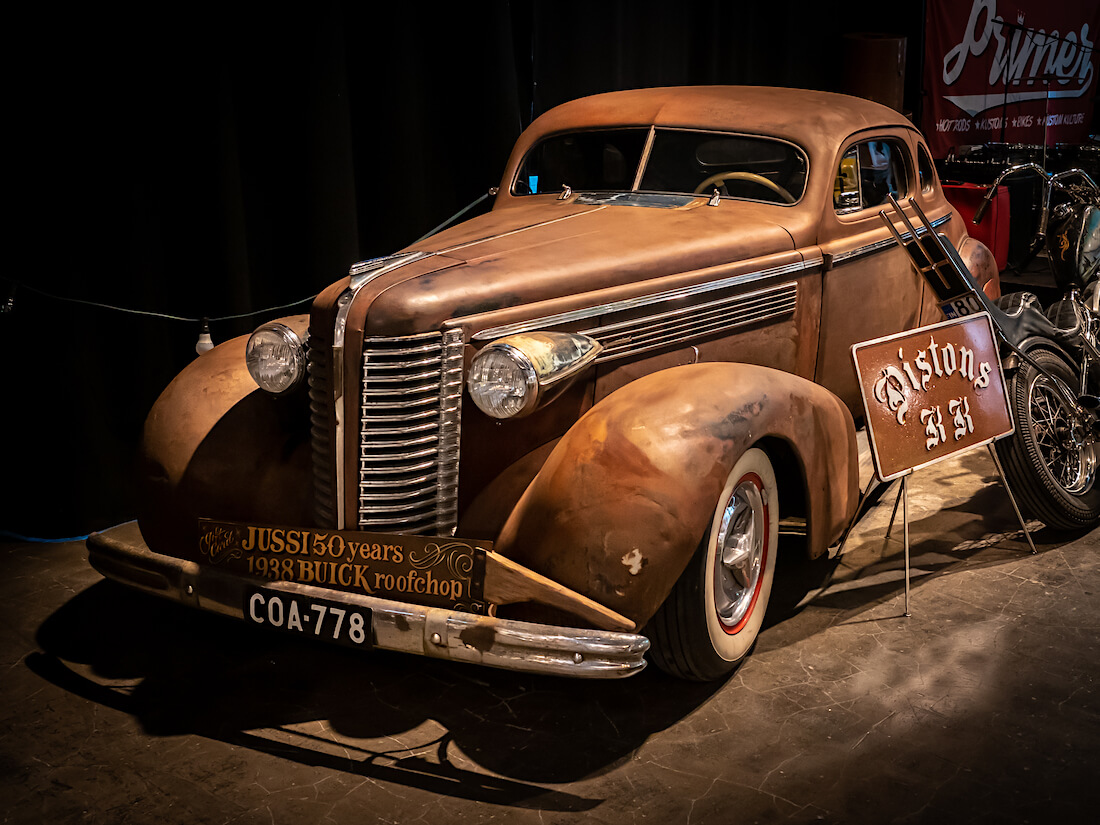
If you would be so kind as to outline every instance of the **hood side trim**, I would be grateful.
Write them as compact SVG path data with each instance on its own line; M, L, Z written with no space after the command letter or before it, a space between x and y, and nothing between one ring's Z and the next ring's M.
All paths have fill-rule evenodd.
M824 261L820 256L808 260L742 274L724 279L594 306L486 329L474 334L471 340L476 342L493 340L508 335L528 332L628 310L638 309L665 302L679 300L777 276L790 275L821 267Z

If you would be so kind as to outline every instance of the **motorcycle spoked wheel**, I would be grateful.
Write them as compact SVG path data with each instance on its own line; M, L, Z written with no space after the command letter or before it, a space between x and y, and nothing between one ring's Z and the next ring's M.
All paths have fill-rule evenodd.
M1008 393L1016 426L1015 434L996 443L996 448L1009 482L1023 509L1055 530L1073 531L1092 526L1100 519L1100 484L1097 479L1097 461L1087 423L1079 420L1072 407L1063 399L1050 379L1030 364L1024 361L1009 380ZM1079 381L1073 368L1057 353L1043 348L1027 353L1033 360L1069 389L1072 398Z

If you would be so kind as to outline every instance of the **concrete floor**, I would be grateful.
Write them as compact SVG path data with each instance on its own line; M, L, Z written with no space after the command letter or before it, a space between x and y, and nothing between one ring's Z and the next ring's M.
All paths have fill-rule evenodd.
M106 582L87 566L82 544L0 546L0 643L3 672L0 717L0 819L7 823L205 823L631 823L1076 823L1093 821L1100 798L1100 530L1073 540L1037 529L1038 555L1030 556L987 453L980 451L917 473L910 489L913 571L912 618L903 618L901 544L882 541L894 494L889 492L861 524L840 560L803 567L780 563L788 588L775 596L769 625L749 662L723 685L680 684L652 668L624 682L592 683L519 675L392 654L366 654L308 644L157 601Z

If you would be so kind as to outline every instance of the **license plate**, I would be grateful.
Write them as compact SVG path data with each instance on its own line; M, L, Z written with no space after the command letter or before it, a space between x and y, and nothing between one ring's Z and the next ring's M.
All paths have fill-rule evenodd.
M352 607L337 602L257 588L245 592L243 609L245 620L256 625L274 628L286 632L357 648L372 648L372 614L370 608Z
M945 315L949 319L955 319L979 313L984 309L976 296L972 294L967 294L955 299L941 303L941 308Z

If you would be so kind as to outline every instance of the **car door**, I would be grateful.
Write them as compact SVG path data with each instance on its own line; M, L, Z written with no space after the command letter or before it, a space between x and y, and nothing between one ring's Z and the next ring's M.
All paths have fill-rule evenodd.
M862 417L862 404L850 353L851 345L917 326L920 322L924 283L890 233L878 213L885 209L890 215L889 194L901 201L919 189L908 136L901 129L874 133L858 133L843 144L834 166L835 178L832 201L825 204L817 238L826 263L822 281L821 327L815 380L842 398L857 418ZM906 213L915 221L911 208L905 204Z

